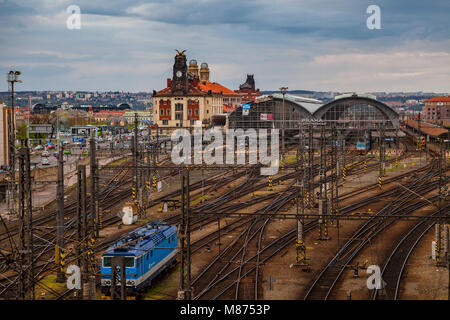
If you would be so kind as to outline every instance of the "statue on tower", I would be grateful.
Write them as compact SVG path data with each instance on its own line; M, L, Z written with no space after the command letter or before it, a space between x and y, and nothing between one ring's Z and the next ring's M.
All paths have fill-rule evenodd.
M177 56L184 56L184 52L187 50L184 50L180 52L179 50L175 49L176 52L177 50Z

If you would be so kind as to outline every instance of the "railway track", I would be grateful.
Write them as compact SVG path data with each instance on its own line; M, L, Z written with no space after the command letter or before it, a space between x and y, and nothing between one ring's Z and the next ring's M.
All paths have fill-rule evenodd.
M221 207L231 199L236 200L236 196L231 195L237 191L240 196L245 192L247 194L259 188L266 187L266 183L262 183L254 185L254 181L246 181L247 186L237 187L236 190L231 190L225 194L204 205L198 207L199 210L216 210ZM253 226L254 232L247 230L245 243L249 243L252 239L258 239L258 253L254 257L258 262L255 266L256 280L256 289L258 287L258 272L259 261L264 262L267 257L266 247L262 248L261 241L265 226L267 225L268 219L267 222L259 222ZM238 270L239 275L236 281L236 296L239 296L239 288L241 279L248 275L250 268L246 267L247 255L246 249L244 250L240 259L241 264ZM194 250L199 250L215 239L216 235L206 235L202 240L198 242L198 248L194 243L193 245ZM236 209L257 203L269 199L269 197L265 198L259 196L259 199L254 199L250 202L245 204L234 204L234 208L229 206L227 209ZM228 231L237 229L250 223L250 221L235 221L236 223L229 224ZM284 200L277 196L277 199L270 203L268 210L276 210L277 204L281 204ZM159 203L178 194L176 191L170 195L166 195L157 199L152 202L154 204ZM275 181L283 179L285 180L294 177L296 173L292 173L273 180ZM204 220L202 223L200 220L196 222L200 229L210 223ZM213 180L208 181L210 191L215 187L217 188L217 181L215 186ZM123 194L117 195L117 199L125 196L126 192L130 193L130 190L124 190ZM280 208L289 202L292 198L292 194L285 199L286 201ZM109 195L113 192L111 190L109 194L104 196L104 199L108 198L108 201L112 201ZM272 248L276 245L272 245L267 248ZM259 297L256 290L256 298ZM122 179L115 179L116 182ZM112 222L115 217L111 217ZM175 222L176 217L173 217ZM114 189L113 186L110 190ZM248 185L252 185L250 188ZM217 219L212 220L217 221Z
M406 265L413 251L424 236L435 224L435 222L431 220L424 220L418 222L405 234L402 237L397 243L386 260L381 273L382 279L386 282L386 286L382 291L375 289L372 295L372 300L397 300L399 296L400 286ZM450 209L450 205L448 205L439 210L435 210L430 216L438 215L443 212L448 212Z
M329 298L336 284L346 267L364 246L372 239L380 233L396 220L389 220L372 218L363 224L343 246L325 267L316 278L305 295L304 300L320 300ZM388 212L391 214L400 216L408 214L424 206L424 202L411 203L413 196L407 191L401 191L398 196L400 200L392 201L375 215L379 215ZM410 189L417 193L423 194L433 190L438 183L429 181L438 174L431 169L429 173L416 179L408 185Z

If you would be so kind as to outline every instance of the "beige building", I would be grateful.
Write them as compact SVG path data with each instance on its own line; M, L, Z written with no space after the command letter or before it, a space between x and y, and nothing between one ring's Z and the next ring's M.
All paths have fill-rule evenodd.
M177 54L173 68L173 77L167 80L167 88L153 94L153 121L160 127L160 133L168 133L181 125L185 127L192 125L197 121L201 121L204 126L208 125L212 115L223 113L224 103L224 95L229 94L235 94L231 90L217 83L209 81L209 68L206 63L202 63L199 70L196 60L191 60L188 68L184 51Z
M2 101L0 104L0 165L8 165L9 161L8 159L9 155L8 140L8 117L10 116L11 112L11 108L6 106Z

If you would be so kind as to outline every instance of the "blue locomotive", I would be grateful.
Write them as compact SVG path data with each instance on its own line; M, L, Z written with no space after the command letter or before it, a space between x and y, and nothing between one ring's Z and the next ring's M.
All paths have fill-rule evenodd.
M356 145L356 150L357 150L359 154L363 154L367 153L370 149L371 148L370 144L370 140L366 139L365 141L358 141Z
M163 223L150 223L146 225L138 228L121 238L107 249L101 258L101 283L102 293L106 293L110 292L112 271L112 261L113 257L125 257L126 281L127 293L139 294L142 290L150 285L153 279L166 269L176 264L177 250L178 241L177 236L177 227ZM118 271L118 279L115 287L119 288L121 271Z

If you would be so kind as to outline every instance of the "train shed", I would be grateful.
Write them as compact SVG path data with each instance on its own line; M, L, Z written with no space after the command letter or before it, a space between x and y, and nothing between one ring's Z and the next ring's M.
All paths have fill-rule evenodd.
M426 136L427 141L435 141L439 139L449 139L449 130L441 127L435 124L427 122L409 119L405 121L405 126L407 130L411 131L415 134L419 135Z
M319 100L297 96L289 94L281 95L283 94L273 94L271 95L264 95L257 98L254 102L250 104L250 108L246 110L244 106L240 106L230 114L229 119L230 128L241 128L245 129L252 128L256 129L263 128L282 128L283 118L285 123L286 132L297 133L298 129L298 123L303 120L310 120L315 118L311 115L324 104Z

